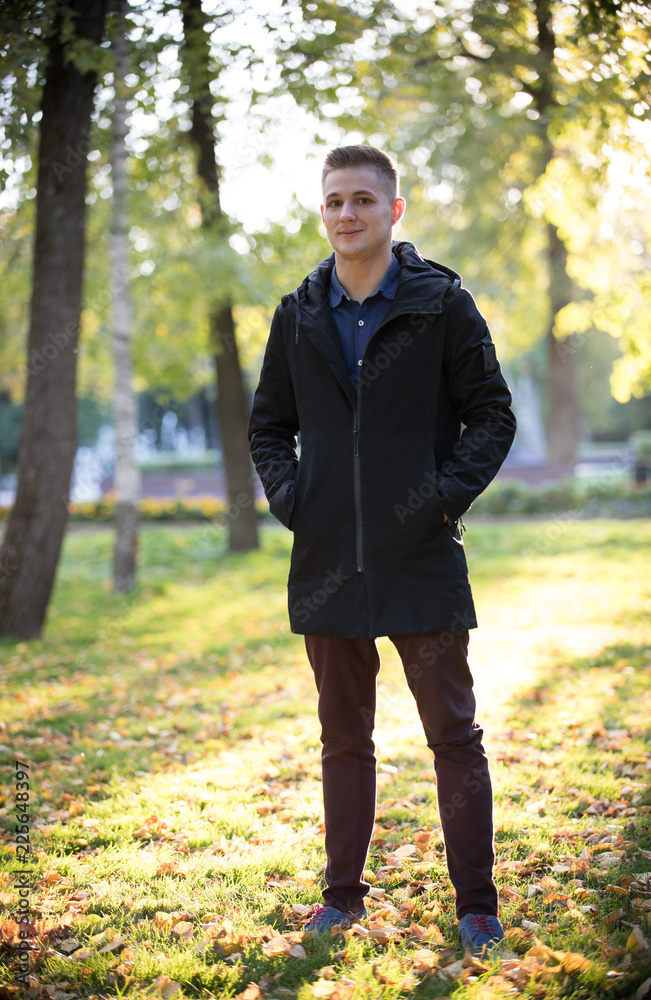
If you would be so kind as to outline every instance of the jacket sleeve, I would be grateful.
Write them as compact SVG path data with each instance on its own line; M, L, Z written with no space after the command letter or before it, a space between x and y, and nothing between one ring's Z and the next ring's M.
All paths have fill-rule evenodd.
M275 313L264 357L259 384L254 396L248 431L252 458L269 503L272 514L286 526L290 528L294 504L294 482L298 460L296 447L299 428L298 417L292 382L282 333L283 309L281 304Z
M452 456L443 461L437 481L441 505L449 520L455 521L468 510L476 498L494 478L508 453L516 432L516 420L511 408L511 394L500 369L487 325L469 292L458 288L449 307L444 360L445 375L451 400L464 426L460 439L454 447Z

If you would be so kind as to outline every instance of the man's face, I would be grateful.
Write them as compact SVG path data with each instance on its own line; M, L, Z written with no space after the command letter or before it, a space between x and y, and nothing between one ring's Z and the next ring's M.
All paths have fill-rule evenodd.
M336 254L347 260L369 260L386 250L391 241L393 225L400 219L404 211L405 203L401 197L392 201L385 183L373 166L351 166L330 171L325 178L321 211L328 239Z

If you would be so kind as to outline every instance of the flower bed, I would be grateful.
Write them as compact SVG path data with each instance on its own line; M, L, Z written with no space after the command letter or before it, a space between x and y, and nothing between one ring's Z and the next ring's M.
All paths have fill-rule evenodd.
M627 480L621 479L610 482L603 478L593 480L569 479L534 488L510 479L498 479L489 486L472 507L472 516L509 516L548 515L563 512L575 517L651 517L651 485L637 488ZM223 523L237 515L237 508L230 510L226 500L209 495L191 497L163 498L144 498L139 505L141 520L145 522L172 522L205 521ZM105 523L114 520L117 502L114 496L108 495L96 501L69 504L70 521ZM256 500L256 508L260 517L272 519L265 500ZM11 507L0 507L0 521L7 520Z

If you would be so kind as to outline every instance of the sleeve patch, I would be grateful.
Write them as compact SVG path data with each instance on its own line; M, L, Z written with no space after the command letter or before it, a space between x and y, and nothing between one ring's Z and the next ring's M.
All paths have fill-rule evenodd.
M494 343L485 341L482 343L484 370L484 375L490 376L496 373L498 369L498 363Z

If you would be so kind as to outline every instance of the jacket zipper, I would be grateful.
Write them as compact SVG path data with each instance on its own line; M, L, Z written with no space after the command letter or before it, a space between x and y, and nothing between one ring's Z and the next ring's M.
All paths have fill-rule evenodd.
M358 388L356 407L354 411L353 434L353 459L355 515L356 545L356 560L358 573L364 572L363 542L362 527L361 480L359 445L359 415L361 396ZM375 338L384 324L384 319L371 339ZM366 348L365 355L369 345L370 341Z
M358 389L357 405L354 411L353 437L354 481L355 516L356 526L356 552L357 572L361 574L364 570L362 525L361 480L359 445L359 413L361 397ZM380 324L366 347L365 355L371 342L381 330L386 321L386 316ZM435 313L438 314L443 310L439 309ZM398 313L392 319L403 313ZM405 309L404 314L408 314Z
M354 480L355 516L356 528L356 549L357 573L364 572L363 553L362 526L361 487L361 478L359 448L358 404L354 412L353 440Z

